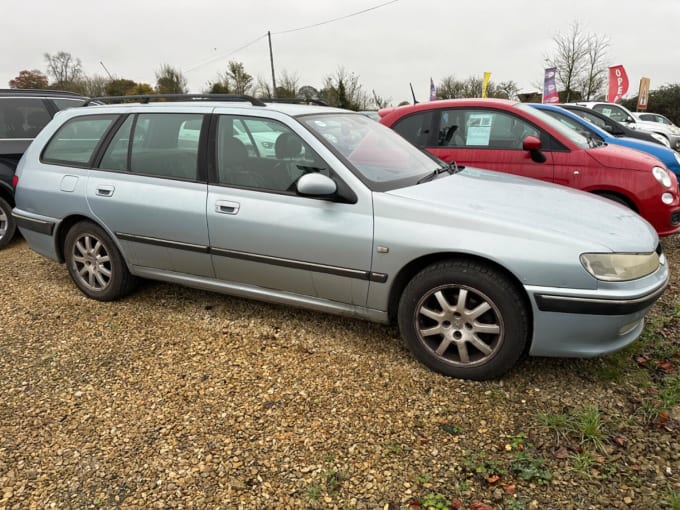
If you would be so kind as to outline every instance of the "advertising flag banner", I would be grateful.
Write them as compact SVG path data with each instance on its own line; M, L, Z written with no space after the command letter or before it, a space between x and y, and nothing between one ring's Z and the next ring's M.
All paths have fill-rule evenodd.
M491 76L491 72L484 72L483 82L482 87L482 98L487 98L487 90L489 82Z
M629 83L628 77L623 66L621 65L609 67L609 86L608 90L607 101L616 103L619 102L628 91Z
M542 103L559 103L559 97L556 84L556 67L545 69L544 82L543 92L543 96Z
M430 101L433 101L437 99L436 92L436 87L431 77L430 82Z
M647 110L648 101L650 88L650 79L646 77L642 77L640 81L638 99L637 106L637 110Z

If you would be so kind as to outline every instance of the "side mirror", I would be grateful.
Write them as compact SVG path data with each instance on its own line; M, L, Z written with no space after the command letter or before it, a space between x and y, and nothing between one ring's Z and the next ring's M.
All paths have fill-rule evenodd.
M534 162L541 163L545 162L547 159L540 149L541 147L541 143L540 139L534 136L529 135L524 139L523 144L523 150L530 151L531 158Z
M296 188L298 193L305 196L318 196L320 197L334 195L337 191L337 184L329 177L319 173L315 172L303 175L298 179Z

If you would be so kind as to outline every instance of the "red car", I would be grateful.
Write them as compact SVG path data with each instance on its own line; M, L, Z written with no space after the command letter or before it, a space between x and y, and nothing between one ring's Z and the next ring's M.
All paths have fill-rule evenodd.
M381 110L381 123L392 128L416 146L423 148L446 162L506 172L557 183L597 194L619 202L633 209L652 224L661 236L670 235L680 231L680 203L677 178L657 159L644 153L623 147L598 144L527 104L495 99L456 99L430 102Z

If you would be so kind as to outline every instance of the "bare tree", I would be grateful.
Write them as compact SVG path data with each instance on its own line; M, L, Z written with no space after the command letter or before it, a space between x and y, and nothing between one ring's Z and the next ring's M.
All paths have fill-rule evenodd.
M607 68L604 63L609 43L608 39L603 36L590 35L588 42L588 52L585 66L586 70L581 81L581 90L583 98L587 100L591 100L605 88L607 81Z
M296 74L292 74L284 70L281 76L277 78L278 85L276 89L276 98L294 98L298 96L299 78Z
M436 94L439 99L451 99L465 97L465 87L464 82L456 79L453 75L449 75L441 80L436 88Z
M84 77L79 81L82 83L84 95L91 97L109 95L107 87L112 80L107 77L99 75L95 75L90 77Z
M320 92L320 98L330 105L353 110L367 110L370 103L370 98L359 83L359 77L353 73L347 71L341 66L334 76L327 76L325 80L323 89Z
M545 58L546 67L552 67L556 68L557 87L563 90L562 100L568 101L582 97L590 97L603 87L605 80L605 70L604 59L609 43L607 37L586 34L579 23L574 21L568 32L555 35L553 39L556 46L556 53Z
M46 53L44 54L47 64L47 74L53 78L57 88L64 88L78 79L82 77L82 64L80 59L76 58L74 59L70 53L61 51L53 55Z
M187 80L180 70L174 68L167 64L163 64L160 69L160 70L155 73L157 81L156 84L156 90L162 94L186 94L188 91L187 84Z
M267 80L268 79L258 76L256 84L253 93L258 97L265 98L269 98L273 97L271 79Z
M520 90L516 82L509 80L510 81L500 82L497 84L489 81L487 93L488 97L510 99L516 99L519 91Z

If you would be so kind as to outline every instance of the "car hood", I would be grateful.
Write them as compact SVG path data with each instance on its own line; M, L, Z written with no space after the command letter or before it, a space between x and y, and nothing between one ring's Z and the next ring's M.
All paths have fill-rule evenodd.
M650 155L628 147L613 145L587 149L588 155L601 165L607 167L628 170L632 170L650 172L654 166L659 166L658 159Z
M586 250L596 250L626 252L653 251L658 243L658 237L652 226L632 210L606 199L566 187L504 173L467 167L458 174L442 176L426 183L390 191L385 194L410 200L408 204L401 200L401 205L411 209L410 214L432 218L433 223L462 221L472 229L499 231L518 239L542 240L547 242L579 244Z
M680 130L677 126L673 126L651 121L646 121L638 119L637 120L638 127L648 130L660 132L665 132L676 136L680 134Z

